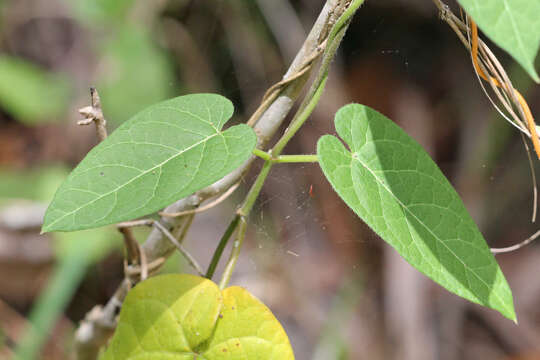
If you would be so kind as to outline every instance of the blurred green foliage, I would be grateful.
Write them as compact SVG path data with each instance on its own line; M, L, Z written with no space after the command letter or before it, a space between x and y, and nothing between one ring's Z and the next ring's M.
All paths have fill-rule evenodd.
M28 170L18 170L0 169L0 205L9 203L14 200L26 200L46 203L50 201L59 186L68 174L68 169L60 166L52 166L50 167L36 168ZM104 227L91 232L81 231L69 233L58 233L54 234L56 254L59 259L68 257L77 252L82 242L93 244L91 248L87 248L84 253L86 261L90 263L101 260L114 247L121 244L119 234L111 227Z
M134 26L126 24L115 35L102 49L102 55L103 65L98 75L97 86L100 92L105 116L111 124L118 125L139 111L151 105L177 94L172 63L166 53L157 47L148 33Z
M158 46L144 22L130 18L135 0L78 0L65 2L71 8L76 21L90 31L98 66L93 81L88 86L95 85L100 92L105 116L113 128L147 106L178 94L172 60L166 52ZM29 320L32 325L17 348L16 355L19 359L35 359L58 317L64 310L91 265L121 246L120 236L112 226L91 231L53 234L53 243L57 260L47 286L35 303L29 315ZM64 119L72 99L67 74L58 74L47 71L22 58L1 55L0 63L0 107L16 120L29 125L39 124L48 121ZM44 202L50 201L58 187L68 174L68 169L60 166L52 166L20 171L9 169L0 169L0 205L16 199ZM108 29L104 37L102 32L104 28ZM0 0L0 7L5 3Z
M47 72L29 62L19 58L2 55L0 59L0 105L9 113L19 120L30 125L42 122L48 122L62 119L60 117L65 111L67 107L69 98L69 86L64 76Z
M119 236L110 228L102 228L92 231L84 231L69 233L57 234L55 245L56 245L58 262L55 267L46 288L40 295L30 313L29 320L33 327L27 329L25 335L16 350L17 359L26 360L35 359L56 321L67 305L87 272L87 268L93 263L103 258L116 244L120 244Z
M84 231L54 234L53 242L57 262L48 281L48 285L36 301L28 317L32 327L27 329L23 338L16 351L16 359L35 359L41 347L46 340L58 317L64 310L86 273L89 266L100 260L121 244L119 235L111 226L90 231ZM14 199L47 202L51 200L57 188L67 175L68 170L60 166L53 166L26 170L18 170L0 169L0 205Z
M107 0L65 0L65 3L71 6L76 16L78 17L79 21L91 24L98 22L106 22L112 20L118 21L117 20L125 17L135 0L113 0L115 1Z
M51 166L49 167L35 168L27 170L0 169L0 204L11 199L21 199L44 202L50 201L59 185L65 178L69 172L67 168L60 166Z
M79 0L75 1L66 1L72 8L76 17L80 22L88 25L91 31L97 33L104 27L108 28L107 33L108 39L98 42L99 66L95 85L100 92L105 115L110 125L117 126L141 110L155 103L177 95L175 77L171 60L167 52L159 48L150 33L144 21L139 21L133 11L137 7L137 2L133 0Z

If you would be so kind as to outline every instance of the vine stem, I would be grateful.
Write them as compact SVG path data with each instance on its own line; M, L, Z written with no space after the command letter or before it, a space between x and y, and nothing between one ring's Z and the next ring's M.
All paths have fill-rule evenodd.
M327 46L318 75L314 81L310 90L295 117L291 122L290 126L282 137L274 147L272 151L273 155L278 156L292 138L298 131L309 117L318 103L324 90L328 75L329 67L335 56L352 18L358 9L366 0L353 0L348 6L341 16L340 16L331 30L327 40Z
M282 155L273 160L274 163L317 163L318 161L318 156L314 154L309 154L304 155Z
M221 239L216 250L215 251L210 264L206 273L205 278L212 279L216 269L218 263L221 257L227 243L229 239L236 229L240 220L240 216L236 215L229 225Z
M276 157L272 156L271 154L266 152L259 149L254 149L253 154L263 159L263 160L270 161L274 163L311 163L318 162L318 156L313 154L311 155L283 155Z
M247 222L245 217L240 217L240 222L238 228L237 237L233 245L229 260L223 274L222 278L218 287L222 290L227 286L230 279L234 270L236 264L241 251L242 246L244 241L247 228Z
M332 29L329 38L327 48L325 52L319 72L311 88L293 119L289 127L270 152L271 158L266 161L260 173L247 196L244 204L238 212L242 216L248 216L274 163L274 159L279 159L281 153L285 147L313 112L320 99L325 87L328 76L328 70L331 62L335 56L340 43L356 10L365 0L355 0L339 19ZM293 158L297 156L292 155Z
M315 108L318 103L323 92L326 84L328 74L326 69L326 74L323 75L312 94L310 94L309 102L302 108L298 115L292 121L290 126L285 133L272 150L272 154L276 156L280 155L284 148L305 122L309 117Z
M311 87L291 122L290 126L269 153L265 153L259 150L254 152L256 155L260 155L267 158L255 182L248 193L241 208L237 212L243 222L238 232L238 236L228 262L220 283L220 288L225 288L229 281L237 261L244 240L247 224L245 220L249 215L255 202L259 195L272 167L285 147L311 115L319 101L325 88L328 77L328 73L330 65L336 54L340 44L347 30L351 20L357 9L362 5L365 0L353 0L338 19L330 31L327 40L326 50L323 55L322 62L317 75ZM295 158L302 155L291 155ZM309 158L316 161L316 155L315 158Z

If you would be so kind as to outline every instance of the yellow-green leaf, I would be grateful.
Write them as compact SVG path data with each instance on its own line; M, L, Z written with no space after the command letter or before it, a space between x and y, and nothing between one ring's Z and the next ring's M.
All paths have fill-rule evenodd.
M286 334L268 308L244 289L237 287L231 287L221 292L216 284L206 279L190 275L167 274L151 278L137 285L128 295L122 307L116 332L101 360L132 360L137 359L156 360L160 359L181 360L293 360L294 356Z

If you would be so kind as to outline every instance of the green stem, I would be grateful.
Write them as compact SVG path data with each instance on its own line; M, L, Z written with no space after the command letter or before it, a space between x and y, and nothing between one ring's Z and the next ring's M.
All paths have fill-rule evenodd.
M311 163L318 162L317 155L283 155L275 157L268 153L259 149L254 149L253 154L267 161L274 163Z
M352 17L364 0L356 0L351 3L347 9L338 20L332 29L327 40L327 45L319 72L297 114L293 119L288 129L272 150L273 156L279 156L281 152L291 139L298 131L309 117L318 103L323 92L328 78L328 73L330 65L336 54L338 49L351 21Z
M272 149L269 153L257 149L252 153L266 160L255 182L252 186L245 200L243 205L236 213L241 217L240 228L230 258L221 280L220 287L222 290L228 283L233 271L243 243L247 226L246 219L251 211L255 202L274 163L279 162L298 162L298 160L313 162L317 161L316 155L300 155L280 156L284 148L302 126L312 113L319 101L324 90L328 76L329 67L336 54L340 44L353 16L356 11L365 0L353 0L345 11L336 22L332 28L328 37L326 48L318 74L305 98L290 124L288 129Z
M279 156L281 152L284 148L305 122L309 117L312 113L319 101L322 94L323 93L327 78L327 74L321 81L308 101L305 106L301 107L301 111L293 120L287 131L285 133L274 147L271 152L276 156Z
M312 154L314 155L283 155L279 156L273 160L273 163L314 163L318 162L318 159L317 155Z
M247 228L247 223L245 218L241 217L238 231L236 241L234 242L230 257L223 274L219 287L222 290L227 286L229 282L235 267L237 261L241 251L242 246L244 241Z
M229 239L236 229L240 220L240 216L236 215L229 225L219 242L218 246L215 251L205 277L211 280L214 274L220 259L227 244Z
M272 161L266 161L257 178L255 182L252 186L245 200L243 206L236 213L243 217L247 217L251 211L255 202L270 171L273 165Z
M253 154L260 158L261 158L267 161L271 161L273 160L272 155L262 150L256 148L253 150Z
M348 7L336 22L332 29L330 34L328 38L331 42L337 37L337 33L345 27L347 27L350 21L358 9L366 0L353 0Z

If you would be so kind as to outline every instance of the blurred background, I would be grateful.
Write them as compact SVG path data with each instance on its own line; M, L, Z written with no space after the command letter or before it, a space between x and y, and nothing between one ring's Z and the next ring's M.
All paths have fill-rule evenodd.
M123 277L123 242L113 226L84 232L39 235L42 216L58 185L97 141L94 128L77 126L79 108L90 105L90 85L98 88L110 131L146 106L167 98L197 92L217 92L231 99L236 107L235 122L245 121L258 105L267 87L280 80L324 4L324 0L0 0L0 358L47 359L73 359L73 335L78 323L95 304L106 303ZM246 287L272 309L287 331L298 359L326 360L331 359L540 359L540 246L536 244L497 258L513 290L519 326L494 312L460 300L414 270L352 213L332 190L316 164L275 166L252 215L246 245L231 283ZM289 154L314 153L318 137L333 132L333 113L351 101L369 105L393 119L427 149L456 188L491 247L509 246L525 239L539 229L531 222L533 198L531 174L521 136L495 112L479 86L466 51L448 26L439 20L435 6L428 0L368 0L355 17L333 67L325 95L311 119L285 150ZM223 204L197 216L184 244L205 267L246 188ZM540 119L540 90L509 57L491 45L535 113ZM166 264L163 272L192 272L176 254ZM256 174L258 163L244 181L248 187ZM148 231L137 230L137 238L143 242Z

